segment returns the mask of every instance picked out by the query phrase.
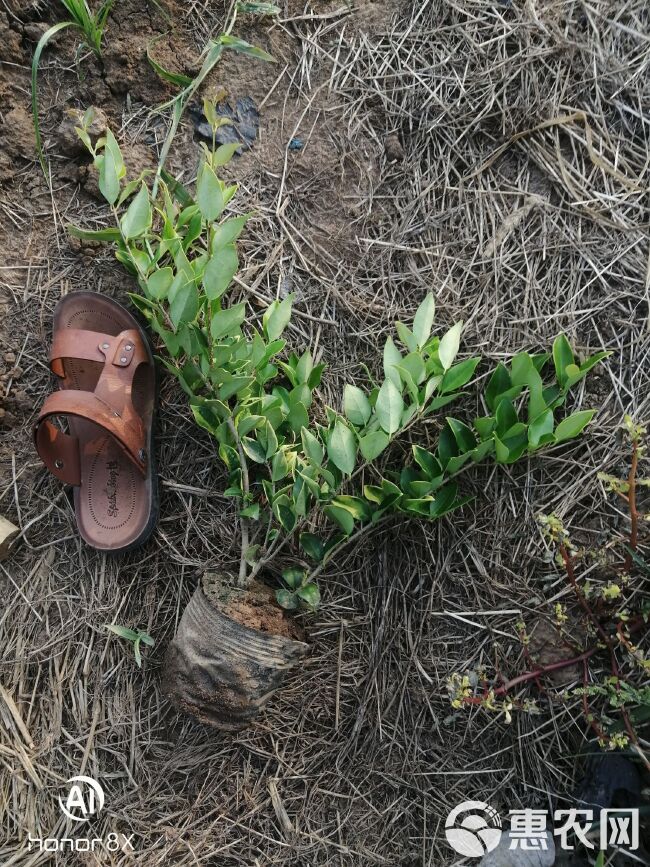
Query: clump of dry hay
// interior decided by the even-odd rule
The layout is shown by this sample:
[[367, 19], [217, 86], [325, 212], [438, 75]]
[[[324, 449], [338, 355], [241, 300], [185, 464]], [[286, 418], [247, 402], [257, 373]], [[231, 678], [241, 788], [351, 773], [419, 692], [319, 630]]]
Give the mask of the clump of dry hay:
[[[176, 717], [159, 697], [159, 660], [202, 569], [228, 567], [236, 557], [236, 518], [226, 499], [214, 444], [190, 423], [183, 397], [165, 385], [160, 446], [164, 481], [161, 523], [153, 543], [124, 560], [105, 559], [78, 543], [69, 505], [54, 481], [38, 469], [25, 433], [13, 434], [14, 462], [5, 462], [1, 507], [20, 519], [24, 545], [0, 570], [5, 606], [0, 619], [3, 691], [0, 697], [0, 799], [9, 834], [0, 851], [5, 865], [40, 863], [21, 848], [26, 833], [61, 837], [66, 828], [54, 797], [61, 782], [81, 771], [102, 780], [108, 804], [94, 828], [135, 834], [137, 853], [114, 864], [445, 865], [453, 862], [440, 825], [451, 806], [474, 796], [502, 808], [555, 806], [572, 788], [583, 726], [576, 706], [542, 706], [542, 716], [505, 720], [451, 711], [444, 686], [449, 673], [496, 663], [504, 673], [518, 670], [520, 651], [514, 625], [519, 616], [532, 617], [553, 579], [533, 520], [537, 510], [557, 510], [570, 526], [599, 531], [606, 519], [595, 473], [620, 459], [615, 433], [624, 411], [641, 419], [648, 416], [648, 251], [647, 224], [649, 76], [648, 9], [645, 1], [577, 3], [425, 0], [408, 7], [367, 3], [356, 13], [332, 4], [289, 5], [270, 38], [283, 51], [261, 110], [277, 134], [244, 163], [240, 207], [260, 210], [242, 250], [241, 296], [268, 300], [292, 286], [299, 314], [290, 337], [296, 346], [315, 343], [331, 367], [321, 400], [336, 402], [339, 375], [365, 376], [358, 362], [377, 357], [378, 338], [396, 318], [408, 316], [432, 287], [442, 323], [466, 320], [465, 342], [494, 361], [523, 347], [539, 351], [562, 329], [581, 350], [614, 349], [606, 370], [583, 386], [575, 405], [600, 406], [596, 423], [579, 443], [511, 469], [476, 469], [465, 484], [478, 498], [461, 516], [431, 525], [403, 523], [340, 557], [323, 574], [324, 607], [309, 625], [314, 654], [256, 727], [235, 737], [205, 730]], [[51, 386], [42, 362], [44, 332], [59, 290], [58, 274], [70, 288], [86, 288], [90, 273], [60, 235], [50, 249], [50, 271], [32, 269], [25, 293], [18, 277], [12, 287], [16, 322], [24, 329], [29, 395], [37, 406]], [[154, 635], [158, 644], [139, 674], [121, 645], [103, 631], [107, 621], [136, 625]], [[124, 278], [103, 253], [92, 265], [108, 290], [123, 286]], [[125, 136], [152, 135], [142, 112], [125, 118]], [[207, 10], [194, 3], [186, 26], [211, 26]], [[391, 162], [384, 142], [397, 134], [405, 156]], [[59, 189], [54, 200], [76, 220], [75, 205]], [[299, 156], [284, 149], [292, 135], [306, 141]], [[430, 421], [418, 437], [435, 439], [437, 422]]]

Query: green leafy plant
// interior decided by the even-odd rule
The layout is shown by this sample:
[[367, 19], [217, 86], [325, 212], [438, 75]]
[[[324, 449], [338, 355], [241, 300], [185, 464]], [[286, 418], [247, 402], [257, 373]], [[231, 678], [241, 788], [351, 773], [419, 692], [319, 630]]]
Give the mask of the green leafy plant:
[[[260, 321], [252, 319], [245, 300], [229, 303], [226, 297], [239, 266], [236, 242], [251, 215], [226, 216], [226, 210], [238, 188], [219, 179], [217, 171], [231, 159], [237, 144], [204, 149], [194, 195], [165, 172], [155, 195], [146, 184], [146, 175], [124, 184], [125, 169], [119, 148], [111, 132], [94, 147], [83, 129], [78, 132], [93, 155], [99, 172], [99, 185], [114, 214], [116, 226], [94, 232], [70, 227], [77, 238], [114, 242], [117, 258], [137, 281], [141, 293], [130, 296], [162, 343], [162, 362], [187, 394], [196, 423], [215, 437], [229, 479], [225, 493], [239, 501], [242, 543], [238, 582], [243, 586], [269, 565], [291, 539], [297, 539], [307, 568], [283, 572], [284, 588], [278, 591], [278, 602], [286, 607], [313, 607], [319, 600], [314, 580], [335, 551], [397, 513], [435, 520], [462, 506], [469, 498], [459, 494], [457, 475], [485, 458], [509, 465], [524, 455], [578, 436], [592, 418], [593, 409], [557, 418], [571, 388], [608, 353], [601, 352], [578, 365], [564, 335], [557, 338], [551, 355], [521, 353], [492, 370], [482, 394], [487, 414], [467, 422], [448, 415], [442, 422], [436, 449], [432, 451], [414, 444], [407, 464], [379, 472], [378, 460], [423, 419], [453, 403], [473, 377], [480, 358], [458, 359], [463, 323], [434, 335], [435, 303], [431, 294], [422, 301], [410, 326], [398, 321], [383, 348], [383, 375], [376, 379], [368, 369], [365, 383], [346, 383], [341, 407], [318, 407], [314, 398], [326, 365], [317, 363], [308, 349], [299, 354], [287, 350], [284, 334], [291, 321], [292, 296], [270, 302]], [[358, 482], [362, 471], [370, 482]]]
[[[536, 710], [536, 703], [520, 693], [532, 682], [552, 702], [565, 703], [577, 697], [586, 723], [603, 748], [628, 748], [650, 768], [650, 762], [640, 743], [637, 730], [650, 723], [650, 687], [648, 681], [650, 658], [634, 637], [637, 633], [646, 633], [650, 619], [650, 597], [645, 587], [650, 569], [642, 550], [649, 537], [641, 532], [643, 523], [650, 518], [640, 510], [638, 499], [641, 491], [650, 486], [650, 479], [639, 476], [641, 464], [647, 459], [644, 443], [647, 430], [626, 415], [623, 426], [630, 448], [629, 471], [624, 479], [601, 471], [599, 478], [605, 489], [623, 503], [629, 515], [629, 531], [626, 536], [616, 532], [598, 548], [576, 547], [562, 521], [554, 514], [538, 516], [544, 538], [555, 556], [556, 564], [564, 573], [575, 602], [574, 610], [558, 602], [553, 605], [551, 616], [558, 643], [566, 646], [567, 656], [546, 664], [535, 663], [529, 652], [530, 637], [523, 621], [517, 627], [529, 669], [509, 679], [499, 677], [490, 681], [484, 674], [479, 678], [456, 672], [448, 682], [452, 704], [455, 708], [477, 705], [490, 711], [503, 713], [509, 722], [513, 709]], [[546, 679], [555, 672], [576, 667], [582, 673], [580, 685], [571, 689], [552, 687]], [[559, 364], [569, 360], [566, 345], [557, 344]], [[575, 365], [570, 361], [565, 368], [573, 377]], [[601, 675], [594, 672], [594, 665], [600, 665]]]
[[141, 630], [135, 630], [116, 624], [106, 624], [107, 629], [125, 640], [132, 642], [135, 661], [137, 666], [141, 669], [142, 659], [140, 648], [142, 643], [148, 646], [153, 647], [155, 643], [154, 639], [147, 633]]
[[106, 22], [114, 0], [105, 0], [94, 13], [89, 6], [87, 0], [60, 0], [70, 16], [69, 19], [57, 23], [44, 32], [37, 44], [32, 61], [31, 86], [32, 110], [37, 153], [43, 171], [47, 176], [39, 118], [38, 94], [37, 79], [41, 56], [44, 49], [51, 39], [58, 33], [66, 28], [73, 27], [81, 33], [83, 40], [79, 48], [87, 45], [99, 58]]

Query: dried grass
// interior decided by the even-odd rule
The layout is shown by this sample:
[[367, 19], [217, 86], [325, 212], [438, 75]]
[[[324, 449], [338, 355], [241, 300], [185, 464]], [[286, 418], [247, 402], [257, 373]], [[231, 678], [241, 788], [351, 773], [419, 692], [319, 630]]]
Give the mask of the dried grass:
[[[0, 508], [23, 527], [22, 545], [1, 570], [0, 805], [9, 834], [0, 851], [6, 866], [46, 863], [23, 848], [26, 833], [61, 837], [66, 829], [55, 799], [60, 783], [80, 771], [102, 780], [108, 805], [92, 828], [135, 834], [136, 854], [86, 860], [70, 855], [59, 863], [255, 865], [445, 865], [454, 862], [440, 826], [452, 805], [475, 796], [502, 808], [553, 806], [573, 788], [576, 755], [584, 730], [575, 706], [543, 705], [541, 716], [516, 716], [512, 725], [479, 712], [451, 713], [444, 686], [448, 675], [482, 665], [513, 673], [521, 663], [514, 624], [521, 616], [534, 620], [544, 598], [562, 587], [535, 528], [535, 512], [557, 510], [572, 528], [597, 532], [609, 519], [595, 473], [622, 460], [616, 432], [624, 412], [648, 417], [648, 176], [649, 42], [646, 2], [424, 2], [407, 9], [370, 3], [353, 15], [333, 4], [321, 9], [291, 5], [272, 32], [283, 53], [263, 115], [276, 113], [277, 135], [243, 163], [240, 207], [260, 209], [244, 247], [241, 293], [260, 303], [293, 288], [298, 313], [289, 338], [297, 345], [315, 344], [331, 367], [320, 399], [334, 402], [343, 376], [364, 379], [359, 362], [376, 357], [383, 335], [397, 317], [408, 317], [429, 288], [436, 293], [440, 324], [466, 320], [465, 344], [495, 361], [523, 347], [539, 350], [562, 328], [582, 351], [615, 350], [606, 367], [579, 390], [575, 406], [599, 406], [598, 418], [583, 441], [510, 469], [477, 468], [465, 482], [477, 499], [460, 517], [430, 525], [408, 522], [383, 531], [332, 563], [322, 576], [323, 608], [307, 622], [314, 653], [255, 727], [236, 736], [210, 732], [174, 715], [159, 694], [159, 660], [202, 569], [231, 565], [237, 558], [236, 515], [221, 494], [224, 486], [213, 443], [190, 424], [184, 398], [165, 382], [161, 416], [162, 515], [156, 537], [140, 552], [118, 560], [97, 555], [78, 542], [70, 505], [56, 482], [37, 466], [26, 428], [9, 436], [15, 459], [4, 463]], [[21, 361], [30, 402], [37, 407], [51, 387], [43, 358], [52, 307], [63, 290], [88, 287], [121, 289], [125, 280], [104, 252], [85, 264], [70, 249], [60, 224], [78, 216], [78, 202], [62, 187], [41, 204], [57, 210], [47, 266], [12, 272], [5, 284], [13, 297], [12, 323], [26, 336]], [[139, 626], [157, 638], [140, 673], [120, 641], [104, 632], [107, 621]], [[160, 134], [142, 111], [125, 117], [125, 136]], [[3, 195], [3, 222], [29, 225], [19, 201]], [[389, 161], [383, 142], [395, 133], [403, 144], [404, 160]], [[306, 141], [301, 155], [283, 149], [293, 135]], [[194, 2], [193, 13], [209, 31], [208, 9]], [[433, 440], [438, 424], [430, 420], [417, 437]], [[97, 207], [87, 205], [82, 216], [91, 222]]]

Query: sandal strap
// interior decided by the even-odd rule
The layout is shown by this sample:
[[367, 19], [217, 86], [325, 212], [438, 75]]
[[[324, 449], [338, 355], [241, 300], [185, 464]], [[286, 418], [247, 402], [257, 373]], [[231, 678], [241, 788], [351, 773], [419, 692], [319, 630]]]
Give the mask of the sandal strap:
[[42, 461], [55, 476], [65, 483], [75, 485], [81, 484], [79, 445], [78, 438], [62, 431], [49, 420], [53, 416], [74, 416], [95, 423], [115, 438], [127, 456], [142, 474], [146, 475], [147, 461], [145, 431], [142, 421], [129, 403], [130, 411], [120, 412], [95, 393], [70, 389], [65, 389], [53, 393], [47, 397], [42, 407], [34, 429], [35, 446]]
[[104, 363], [110, 360], [113, 365], [127, 369], [135, 360], [134, 371], [139, 362], [147, 359], [147, 354], [143, 345], [141, 335], [137, 329], [125, 330], [116, 336], [83, 329], [69, 328], [60, 328], [54, 333], [49, 356], [51, 369], [60, 379], [65, 377], [65, 359], [83, 360]]

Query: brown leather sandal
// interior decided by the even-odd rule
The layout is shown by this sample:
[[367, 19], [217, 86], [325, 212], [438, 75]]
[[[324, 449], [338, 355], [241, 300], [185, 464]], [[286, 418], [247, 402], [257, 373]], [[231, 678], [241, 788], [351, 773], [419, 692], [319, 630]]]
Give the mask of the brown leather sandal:
[[[75, 292], [64, 297], [56, 306], [49, 366], [59, 379], [59, 391], [48, 396], [41, 409], [34, 431], [36, 449], [47, 468], [63, 482], [74, 486], [74, 506], [80, 534], [89, 545], [99, 550], [122, 551], [141, 545], [151, 534], [157, 521], [158, 498], [153, 446], [153, 426], [156, 403], [156, 375], [154, 359], [146, 336], [130, 313], [115, 301], [94, 292]], [[67, 419], [69, 433], [65, 433], [51, 420], [56, 417]]]

